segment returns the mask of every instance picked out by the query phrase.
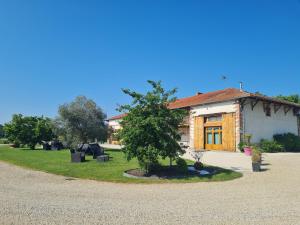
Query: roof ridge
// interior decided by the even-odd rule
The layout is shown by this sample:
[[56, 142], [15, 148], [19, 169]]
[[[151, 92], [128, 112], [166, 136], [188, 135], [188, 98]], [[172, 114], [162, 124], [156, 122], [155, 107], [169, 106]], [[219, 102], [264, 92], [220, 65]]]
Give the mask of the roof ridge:
[[175, 102], [178, 101], [187, 99], [191, 98], [205, 95], [214, 93], [223, 92], [227, 90], [240, 90], [236, 88], [224, 88], [226, 89], [221, 89], [214, 91], [210, 91], [205, 93], [193, 95], [191, 96], [181, 98], [177, 98], [175, 101]]

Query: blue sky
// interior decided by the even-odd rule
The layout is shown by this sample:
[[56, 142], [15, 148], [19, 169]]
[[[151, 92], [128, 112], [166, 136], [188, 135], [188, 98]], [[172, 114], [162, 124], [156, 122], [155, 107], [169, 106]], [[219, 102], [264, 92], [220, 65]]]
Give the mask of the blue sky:
[[[72, 100], [78, 95], [85, 95], [97, 102], [109, 116], [116, 114], [116, 104], [126, 103], [130, 100], [121, 92], [121, 88], [129, 88], [144, 92], [148, 87], [146, 80], [161, 80], [167, 88], [178, 87], [178, 98], [193, 95], [198, 91], [203, 92], [238, 86], [240, 81], [245, 82], [245, 89], [249, 91], [259, 91], [270, 95], [299, 93], [300, 75], [300, 0], [191, 0], [183, 1], [161, 0], [111, 1], [89, 0], [85, 1], [67, 0], [26, 0], [0, 0], [0, 71], [1, 93], [0, 124], [9, 121], [13, 113], [21, 113], [27, 115], [41, 115], [56, 117], [58, 105]], [[226, 81], [221, 80], [222, 75], [229, 77]]]

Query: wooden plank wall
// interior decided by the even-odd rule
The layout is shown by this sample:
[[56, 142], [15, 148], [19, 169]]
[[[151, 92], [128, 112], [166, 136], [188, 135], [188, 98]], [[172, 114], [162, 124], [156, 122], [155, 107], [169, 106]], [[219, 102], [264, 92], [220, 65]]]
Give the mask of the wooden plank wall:
[[204, 117], [202, 116], [198, 116], [194, 118], [194, 146], [195, 150], [199, 150], [204, 149]]
[[236, 137], [235, 132], [236, 132], [235, 125], [235, 113], [225, 113], [227, 114], [223, 114], [223, 120], [222, 125], [223, 135], [222, 139], [223, 145], [223, 150], [231, 151], [235, 151], [235, 141]]

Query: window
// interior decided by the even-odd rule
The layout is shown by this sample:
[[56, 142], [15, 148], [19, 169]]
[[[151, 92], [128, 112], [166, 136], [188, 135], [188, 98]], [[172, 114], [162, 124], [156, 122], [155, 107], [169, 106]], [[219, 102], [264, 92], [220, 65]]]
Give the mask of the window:
[[211, 122], [222, 121], [222, 116], [221, 115], [218, 115], [214, 116], [206, 117], [206, 122]]
[[207, 136], [207, 144], [213, 144], [212, 133], [208, 133]]
[[214, 144], [221, 144], [222, 141], [220, 137], [221, 137], [221, 133], [219, 132], [219, 128], [214, 128]]
[[265, 109], [266, 115], [266, 116], [271, 117], [271, 109], [270, 105], [267, 105]]
[[221, 145], [222, 143], [222, 127], [207, 127], [206, 130], [206, 144], [213, 145]]

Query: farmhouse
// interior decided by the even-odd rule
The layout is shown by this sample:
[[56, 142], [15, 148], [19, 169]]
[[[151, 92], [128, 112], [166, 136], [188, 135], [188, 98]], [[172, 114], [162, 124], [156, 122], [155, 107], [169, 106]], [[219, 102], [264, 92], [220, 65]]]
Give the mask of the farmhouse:
[[[257, 143], [262, 139], [272, 139], [274, 134], [291, 133], [300, 135], [300, 121], [299, 119], [300, 105], [257, 94], [250, 93], [240, 89], [230, 88], [206, 93], [199, 93], [190, 97], [179, 99], [169, 105], [169, 109], [184, 109], [188, 111], [189, 115], [180, 127], [181, 135], [181, 144], [187, 146], [192, 149], [220, 150], [227, 151], [238, 151], [239, 144], [246, 135], [251, 137], [251, 143]], [[126, 114], [122, 114], [108, 119], [108, 124], [114, 132], [121, 128], [119, 123]], [[117, 144], [118, 142], [112, 134], [108, 141], [113, 144]]]

